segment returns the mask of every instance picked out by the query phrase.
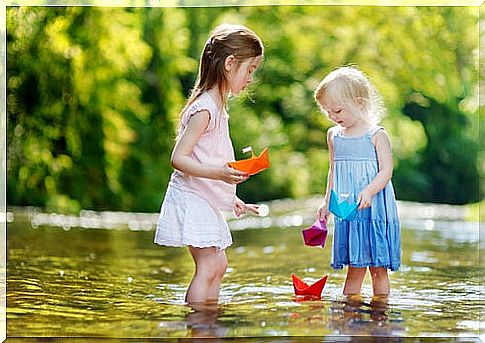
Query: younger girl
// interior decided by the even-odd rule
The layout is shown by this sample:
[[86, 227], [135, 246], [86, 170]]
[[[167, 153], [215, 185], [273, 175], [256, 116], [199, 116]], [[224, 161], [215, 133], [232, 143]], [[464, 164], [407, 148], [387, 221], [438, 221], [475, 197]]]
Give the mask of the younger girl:
[[351, 67], [342, 67], [333, 71], [322, 80], [315, 92], [315, 99], [320, 108], [336, 125], [328, 130], [327, 137], [329, 156], [329, 171], [324, 203], [317, 211], [317, 216], [322, 220], [327, 220], [329, 213], [329, 200], [332, 189], [341, 197], [340, 202], [347, 196], [347, 201], [359, 203], [357, 215], [351, 220], [346, 220], [336, 217], [333, 241], [331, 266], [335, 269], [342, 269], [345, 264], [348, 268], [343, 293], [347, 295], [360, 294], [362, 284], [368, 266], [371, 274], [374, 296], [387, 296], [391, 290], [387, 269], [396, 270], [400, 267], [400, 226], [393, 187], [390, 181], [393, 169], [391, 148], [388, 136], [383, 127], [376, 125], [384, 112], [381, 98], [367, 77], [358, 69]]
[[171, 177], [161, 209], [154, 240], [157, 244], [176, 247], [187, 246], [195, 262], [195, 272], [186, 294], [186, 301], [190, 303], [198, 303], [218, 300], [220, 283], [228, 265], [224, 249], [232, 244], [231, 234], [221, 210], [233, 210], [237, 217], [249, 210], [257, 213], [258, 206], [246, 204], [236, 197], [236, 185], [248, 179], [248, 175], [229, 167], [226, 163], [235, 160], [233, 147], [229, 134], [228, 122], [229, 116], [226, 110], [226, 104], [229, 94], [236, 95], [245, 89], [253, 80], [253, 74], [260, 64], [263, 54], [263, 46], [259, 37], [252, 31], [244, 26], [234, 25], [221, 25], [214, 30], [205, 45], [200, 60], [199, 72], [193, 91], [181, 113], [180, 126], [171, 160], [174, 171]]

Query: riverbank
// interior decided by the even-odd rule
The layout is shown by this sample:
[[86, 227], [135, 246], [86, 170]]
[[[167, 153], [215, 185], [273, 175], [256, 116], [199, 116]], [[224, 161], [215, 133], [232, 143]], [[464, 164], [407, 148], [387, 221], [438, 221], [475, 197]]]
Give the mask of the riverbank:
[[[151, 230], [155, 228], [158, 218], [158, 213], [125, 212], [111, 211], [101, 211], [83, 210], [77, 215], [43, 212], [39, 207], [19, 207], [9, 206], [3, 220], [9, 223], [19, 220], [30, 222], [33, 228], [44, 226], [58, 227], [68, 230], [73, 227], [101, 229], [110, 229]], [[314, 219], [315, 211], [323, 199], [319, 195], [304, 199], [282, 199], [263, 203], [268, 209], [264, 216], [246, 215], [240, 218], [236, 218], [230, 213], [226, 213], [231, 230], [239, 230], [247, 228], [267, 228], [273, 226], [286, 227], [307, 225]], [[412, 226], [420, 225], [424, 222], [425, 228], [430, 229], [443, 222], [459, 222], [469, 227], [478, 227], [478, 221], [485, 221], [485, 215], [479, 211], [481, 205], [485, 205], [485, 202], [468, 205], [455, 205], [422, 203], [398, 201], [398, 210], [401, 221]]]

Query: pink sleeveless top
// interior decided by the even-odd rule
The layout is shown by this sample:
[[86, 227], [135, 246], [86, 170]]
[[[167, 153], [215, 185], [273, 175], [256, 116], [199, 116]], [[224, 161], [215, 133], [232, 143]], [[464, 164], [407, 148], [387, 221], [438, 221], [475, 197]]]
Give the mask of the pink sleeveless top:
[[[206, 109], [211, 114], [207, 128], [195, 145], [192, 152], [191, 157], [198, 162], [204, 165], [219, 166], [224, 166], [227, 162], [235, 160], [234, 150], [231, 139], [229, 135], [228, 115], [226, 111], [219, 109], [215, 101], [209, 93], [202, 93], [185, 111], [182, 115], [178, 138], [186, 127], [190, 118], [195, 114]], [[182, 190], [191, 192], [207, 200], [211, 206], [224, 211], [232, 211], [235, 198], [236, 186], [223, 181], [197, 177], [185, 174], [179, 170], [175, 170], [172, 175], [169, 184], [174, 187]]]

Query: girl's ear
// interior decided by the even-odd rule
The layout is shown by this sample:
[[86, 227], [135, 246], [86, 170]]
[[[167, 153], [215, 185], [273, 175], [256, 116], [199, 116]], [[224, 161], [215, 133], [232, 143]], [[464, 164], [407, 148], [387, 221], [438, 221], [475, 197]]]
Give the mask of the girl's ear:
[[230, 55], [226, 57], [225, 62], [225, 70], [228, 72], [232, 70], [237, 61], [234, 55]]
[[366, 101], [365, 99], [361, 97], [357, 97], [356, 100], [357, 104], [362, 107], [365, 107], [366, 105]]

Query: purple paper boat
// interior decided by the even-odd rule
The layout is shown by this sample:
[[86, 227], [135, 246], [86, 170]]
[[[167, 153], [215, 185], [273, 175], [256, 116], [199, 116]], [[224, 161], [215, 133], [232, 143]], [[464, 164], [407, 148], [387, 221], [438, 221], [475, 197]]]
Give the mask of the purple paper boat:
[[324, 247], [327, 235], [327, 229], [325, 221], [318, 220], [310, 227], [302, 230], [302, 233], [305, 244], [309, 246], [319, 246]]

